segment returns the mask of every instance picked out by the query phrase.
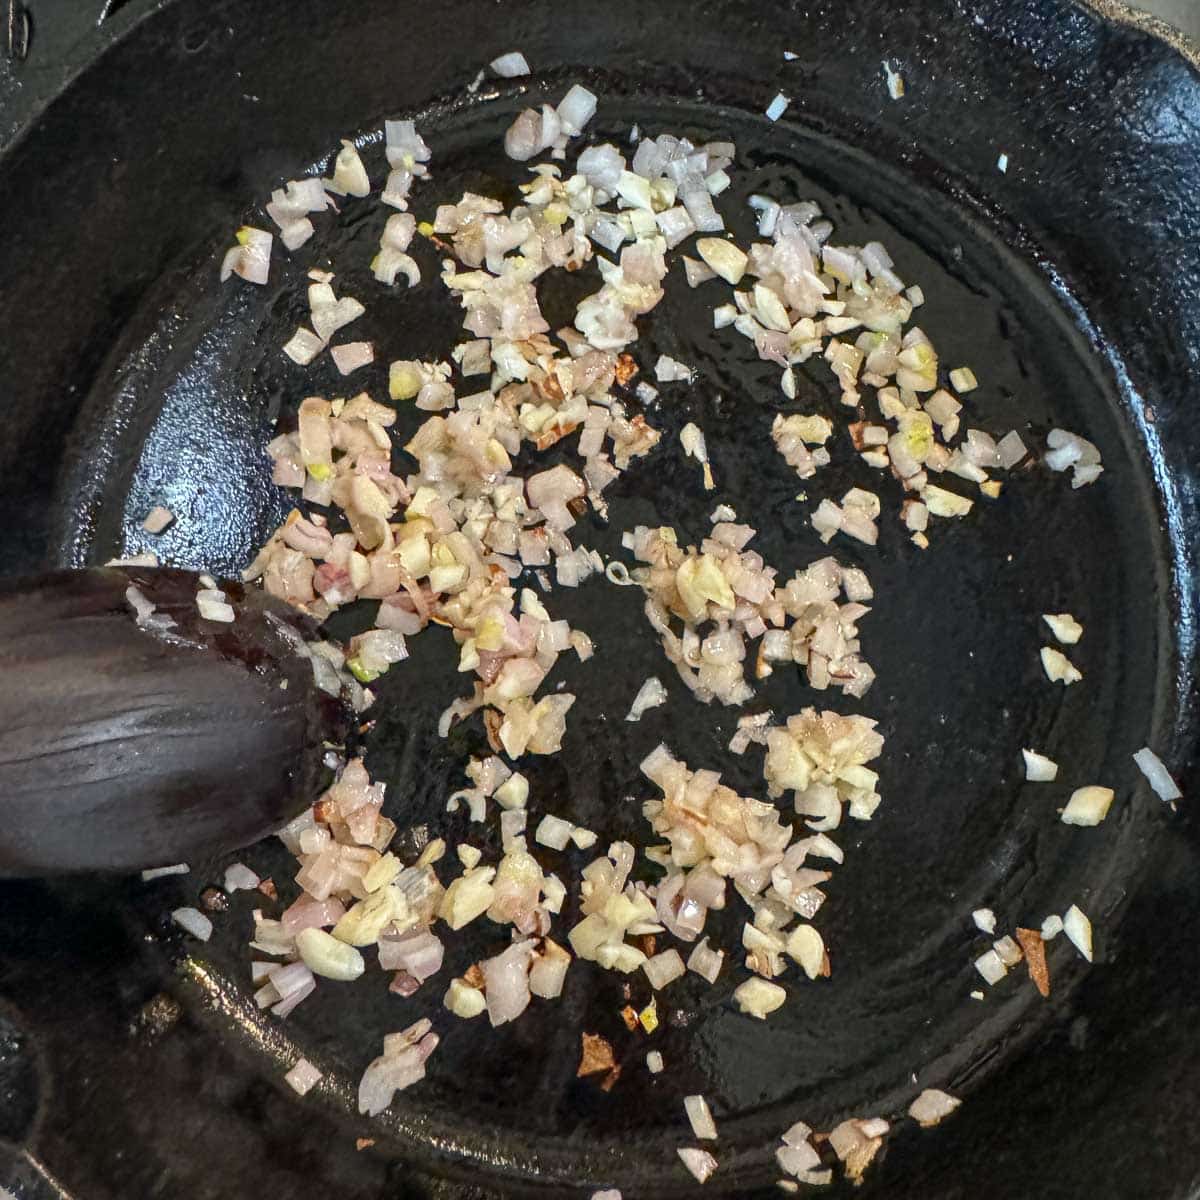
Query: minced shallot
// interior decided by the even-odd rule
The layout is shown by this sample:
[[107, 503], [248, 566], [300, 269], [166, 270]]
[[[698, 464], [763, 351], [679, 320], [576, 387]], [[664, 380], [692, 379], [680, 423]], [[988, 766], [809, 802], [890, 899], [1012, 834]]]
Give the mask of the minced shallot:
[[1149, 747], [1144, 747], [1133, 755], [1134, 761], [1160, 799], [1167, 803], [1182, 798], [1182, 793], [1162, 761]]
[[[819, 364], [837, 383], [831, 408], [845, 407], [854, 459], [899, 486], [902, 531], [924, 549], [937, 522], [973, 512], [966, 487], [998, 496], [995, 478], [1029, 457], [1020, 435], [968, 428], [975, 373], [946, 367], [912, 314], [925, 300], [880, 242], [840, 246], [817, 204], [757, 194], [749, 200], [758, 241], [735, 242], [714, 202], [732, 185], [737, 147], [664, 135], [590, 144], [566, 167], [568, 150], [597, 114], [597, 96], [577, 83], [556, 103], [525, 108], [503, 136], [509, 158], [532, 164], [511, 205], [468, 191], [422, 220], [408, 210], [413, 183], [428, 177], [431, 152], [410, 119], [385, 122], [385, 221], [371, 272], [380, 288], [441, 282], [461, 311], [462, 342], [389, 363], [386, 399], [308, 395], [268, 447], [272, 482], [297, 497], [243, 576], [319, 622], [354, 605], [367, 617], [347, 646], [300, 643], [319, 686], [368, 708], [375, 680], [406, 665], [411, 639], [437, 624], [453, 643], [464, 685], [437, 722], [442, 738], [463, 720], [483, 727], [462, 787], [438, 798], [473, 834], [454, 846], [424, 828], [410, 850], [384, 812], [385, 786], [331, 748], [334, 784], [279, 835], [298, 863], [298, 895], [276, 918], [254, 913], [256, 1003], [283, 1017], [326, 981], [353, 981], [377, 963], [401, 1003], [444, 968], [447, 929], [494, 932], [493, 952], [438, 989], [441, 1019], [516, 1021], [532, 1003], [560, 998], [575, 958], [621, 974], [643, 993], [623, 1014], [630, 1029], [650, 1035], [667, 1016], [643, 998], [691, 973], [712, 986], [736, 952], [733, 1006], [760, 1020], [831, 970], [824, 939], [813, 923], [843, 849], [829, 837], [847, 815], [868, 821], [880, 802], [875, 764], [884, 740], [869, 717], [817, 709], [739, 714], [731, 751], [763, 747], [766, 799], [742, 795], [706, 765], [693, 768], [659, 745], [641, 764], [657, 793], [641, 802], [653, 843], [612, 842], [582, 869], [578, 892], [535, 859], [593, 848], [599, 835], [548, 809], [528, 758], [560, 751], [576, 696], [554, 674], [563, 656], [602, 663], [607, 648], [557, 614], [551, 588], [584, 586], [595, 574], [640, 589], [645, 619], [695, 700], [743, 706], [772, 673], [790, 662], [813, 688], [861, 698], [875, 679], [857, 628], [875, 594], [866, 572], [828, 557], [804, 563], [787, 580], [750, 545], [757, 533], [723, 503], [696, 545], [670, 526], [627, 528], [620, 540], [634, 562], [607, 561], [585, 543], [592, 518], [608, 522], [612, 485], [658, 449], [666, 425], [714, 486], [705, 436], [696, 420], [669, 424], [672, 389], [637, 380], [639, 326], [662, 302], [679, 247], [688, 285], [713, 290], [715, 328], [731, 328], [780, 372], [774, 419], [746, 412], [798, 478], [809, 480], [838, 454], [834, 420], [799, 404], [803, 363]], [[364, 301], [335, 293], [331, 271], [310, 271], [309, 319], [283, 347], [292, 362], [307, 367], [327, 348], [343, 377], [375, 361], [372, 342], [330, 342], [367, 310]], [[369, 195], [368, 143], [343, 142], [329, 178], [288, 181], [266, 207], [289, 251], [315, 236], [310, 214], [336, 208], [329, 195]], [[439, 1037], [425, 1018], [388, 1037], [360, 1080], [359, 1110], [375, 1116], [424, 1074]], [[878, 544], [885, 507], [877, 491], [858, 487], [815, 502], [808, 516], [819, 538]], [[827, 1141], [855, 1182], [878, 1152], [889, 1123], [851, 1118], [832, 1129]], [[797, 1122], [776, 1152], [787, 1185], [829, 1183], [811, 1128]], [[1056, 428], [1043, 461], [1082, 486], [1103, 470], [1093, 444]], [[263, 285], [269, 277], [272, 234], [243, 226], [220, 271]], [[563, 328], [552, 329], [538, 289], [551, 271], [593, 276]], [[975, 962], [991, 985], [1023, 956], [1006, 935]], [[715, 948], [708, 915], [740, 904], [741, 947]], [[207, 580], [195, 599], [202, 617], [228, 624], [236, 615], [224, 589]], [[926, 1125], [958, 1106], [946, 1093], [926, 1089], [909, 1111]], [[690, 1094], [684, 1104], [696, 1138], [717, 1137], [705, 1098]], [[664, 353], [653, 362], [657, 383], [694, 382], [694, 368]], [[651, 675], [634, 697], [627, 721], [666, 701], [666, 687]], [[1075, 792], [1063, 820], [1103, 818], [1095, 788]], [[1134, 757], [1160, 796], [1179, 793], [1149, 750]], [[680, 1147], [680, 1160], [701, 1184], [718, 1165], [706, 1150]], [[1091, 925], [1074, 906], [1061, 926], [1090, 959]], [[1058, 650], [1042, 649], [1047, 676], [1070, 684], [1082, 677]], [[489, 64], [505, 80], [529, 75], [526, 57], [511, 50]], [[1082, 630], [1067, 613], [1045, 617], [1059, 642], [1076, 642]], [[237, 862], [224, 875], [228, 891], [267, 885]], [[212, 925], [197, 909], [176, 909], [175, 921], [202, 937]], [[1055, 763], [1025, 750], [1027, 779], [1052, 779]], [[302, 1059], [287, 1078], [303, 1094], [321, 1075]], [[143, 594], [126, 596], [140, 624], [159, 619]], [[620, 1069], [610, 1050], [602, 1086], [611, 1088]], [[777, 121], [790, 103], [781, 92], [766, 110]], [[977, 909], [976, 924], [994, 933], [995, 914]]]

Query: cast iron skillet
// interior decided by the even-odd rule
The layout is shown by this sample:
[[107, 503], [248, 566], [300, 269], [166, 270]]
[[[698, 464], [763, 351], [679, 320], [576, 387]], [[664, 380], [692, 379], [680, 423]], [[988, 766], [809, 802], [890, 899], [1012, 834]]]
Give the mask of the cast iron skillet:
[[[365, 271], [385, 214], [369, 205], [274, 270], [268, 288], [218, 287], [215, 268], [230, 232], [274, 186], [355, 134], [378, 177], [382, 118], [416, 115], [436, 154], [420, 212], [468, 187], [509, 189], [519, 177], [495, 147], [525, 95], [553, 98], [581, 78], [602, 96], [594, 136], [625, 137], [630, 126], [737, 140], [739, 181], [724, 205], [742, 239], [749, 191], [819, 199], [847, 241], [880, 236], [930, 299], [920, 318], [950, 363], [970, 363], [984, 380], [970, 423], [1039, 440], [1054, 423], [1085, 433], [1101, 446], [1107, 474], [1081, 493], [1035, 466], [921, 554], [886, 520], [879, 551], [837, 550], [869, 569], [882, 601], [863, 632], [880, 680], [862, 706], [887, 732], [883, 806], [874, 822], [843, 832], [847, 853], [820, 919], [835, 962], [831, 984], [805, 987], [766, 1025], [734, 1014], [727, 991], [674, 984], [653, 1042], [623, 1030], [619, 981], [577, 969], [564, 999], [494, 1033], [440, 1016], [438, 984], [410, 1004], [385, 994], [386, 981], [323, 988], [285, 1024], [260, 1017], [250, 1000], [244, 943], [256, 897], [236, 896], [208, 946], [179, 940], [163, 915], [221, 877], [217, 862], [170, 882], [6, 885], [0, 893], [0, 1182], [24, 1197], [139, 1197], [584, 1195], [610, 1185], [630, 1196], [693, 1194], [673, 1148], [690, 1142], [680, 1097], [705, 1092], [723, 1133], [710, 1192], [774, 1195], [771, 1148], [798, 1117], [821, 1129], [848, 1115], [899, 1115], [919, 1086], [942, 1086], [967, 1099], [960, 1113], [932, 1134], [901, 1124], [860, 1194], [893, 1197], [1188, 1196], [1200, 1171], [1200, 1138], [1187, 1114], [1200, 1093], [1195, 990], [1200, 876], [1192, 807], [1165, 809], [1137, 777], [1128, 755], [1149, 741], [1196, 791], [1195, 655], [1200, 265], [1200, 79], [1187, 50], [1063, 0], [643, 5], [457, 3], [447, 11], [391, 3], [110, 3], [100, 21], [71, 4], [12, 10], [12, 59], [0, 70], [0, 491], [7, 571], [92, 562], [144, 544], [139, 521], [151, 502], [168, 503], [180, 520], [156, 545], [172, 561], [234, 573], [286, 508], [269, 483], [260, 448], [301, 396], [337, 380], [292, 369], [276, 349], [301, 314], [295, 281], [309, 264], [332, 262], [346, 291], [369, 301], [355, 334], [376, 339], [386, 359], [430, 355], [458, 329], [455, 309], [436, 287], [384, 297]], [[835, 406], [827, 376], [814, 370], [793, 406], [743, 344], [705, 331], [714, 293], [689, 293], [676, 276], [638, 349], [643, 364], [665, 351], [701, 367], [697, 388], [666, 390], [661, 452], [612, 488], [614, 528], [585, 523], [584, 537], [612, 553], [620, 526], [660, 519], [699, 536], [712, 503], [672, 447], [689, 417], [706, 428], [718, 481], [785, 572], [822, 551], [764, 434], [774, 410]], [[760, 762], [724, 751], [734, 714], [702, 710], [680, 692], [634, 728], [614, 719], [661, 656], [630, 596], [596, 583], [555, 597], [556, 611], [593, 634], [601, 657], [559, 673], [581, 695], [564, 751], [538, 775], [532, 808], [566, 811], [610, 837], [640, 832], [638, 759], [659, 740], [751, 790]], [[386, 680], [368, 764], [388, 784], [392, 816], [481, 838], [439, 812], [481, 734], [469, 724], [440, 742], [432, 718], [458, 688], [434, 633]], [[1051, 947], [1052, 1000], [1014, 978], [975, 1003], [973, 907], [990, 904], [1010, 929], [1075, 902], [1097, 926], [1098, 962], [1087, 970], [1061, 938]], [[383, 1036], [429, 1010], [445, 1035], [428, 1080], [371, 1123], [353, 1114], [352, 1087]], [[1019, 747], [1050, 751], [1071, 783], [1110, 782], [1121, 799], [1101, 830], [1067, 830], [1054, 817], [1065, 793], [1020, 783]], [[1065, 694], [1040, 678], [1038, 613], [1066, 609], [1082, 619], [1084, 684]], [[580, 1029], [608, 1034], [626, 1070], [609, 1095], [573, 1080]], [[515, 46], [536, 66], [532, 79], [464, 90], [479, 66]], [[326, 1070], [326, 1082], [301, 1104], [279, 1082], [300, 1052]], [[791, 710], [819, 698], [779, 671], [756, 703]], [[286, 855], [267, 843], [239, 856], [289, 892]], [[811, 493], [838, 496], [858, 474], [845, 447]], [[483, 928], [449, 960], [446, 977], [501, 941]], [[881, 59], [900, 64], [909, 94], [888, 100]], [[575, 296], [563, 287], [544, 296], [552, 322], [568, 316]], [[777, 127], [759, 115], [778, 90], [792, 105]], [[654, 1046], [670, 1065], [656, 1080], [642, 1066]]]

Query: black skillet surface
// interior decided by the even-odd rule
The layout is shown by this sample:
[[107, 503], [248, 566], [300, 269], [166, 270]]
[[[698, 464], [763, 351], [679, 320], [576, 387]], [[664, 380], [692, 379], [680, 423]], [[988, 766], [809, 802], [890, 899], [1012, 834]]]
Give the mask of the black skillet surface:
[[[736, 140], [739, 171], [722, 207], [743, 239], [749, 191], [820, 200], [848, 242], [878, 235], [929, 298], [920, 318], [950, 364], [971, 363], [983, 380], [969, 423], [1038, 440], [1053, 423], [1087, 434], [1102, 448], [1107, 474], [1084, 492], [1035, 468], [918, 553], [886, 519], [880, 549], [834, 547], [869, 570], [881, 602], [862, 627], [880, 681], [861, 705], [888, 734], [878, 817], [841, 833], [847, 853], [819, 920], [835, 963], [831, 984], [796, 986], [794, 1001], [764, 1025], [732, 1012], [727, 990], [673, 984], [653, 1040], [625, 1033], [615, 979], [576, 968], [563, 1001], [494, 1032], [441, 1013], [437, 981], [411, 1003], [387, 995], [384, 978], [322, 989], [284, 1024], [259, 1016], [248, 997], [245, 941], [253, 902], [236, 896], [207, 947], [176, 938], [163, 914], [219, 878], [220, 863], [156, 884], [7, 885], [0, 893], [0, 1181], [22, 1196], [185, 1197], [578, 1194], [615, 1184], [628, 1196], [694, 1193], [673, 1152], [690, 1141], [680, 1098], [703, 1090], [721, 1125], [720, 1168], [705, 1190], [748, 1193], [774, 1180], [769, 1150], [796, 1118], [822, 1128], [847, 1115], [898, 1115], [921, 1085], [965, 1095], [963, 1110], [933, 1134], [902, 1124], [860, 1194], [894, 1197], [1187, 1196], [1200, 1172], [1200, 1140], [1184, 1117], [1199, 1090], [1192, 922], [1199, 902], [1194, 818], [1159, 805], [1128, 760], [1147, 741], [1195, 782], [1194, 644], [1197, 432], [1189, 408], [1200, 368], [1197, 320], [1200, 79], [1165, 44], [1063, 3], [928, 3], [901, 15], [861, 2], [803, 9], [660, 5], [634, 12], [460, 4], [452, 17], [370, 1], [356, 5], [126, 5], [88, 35], [49, 5], [35, 13], [30, 57], [0, 74], [0, 119], [2, 496], [13, 571], [47, 558], [78, 564], [141, 545], [140, 516], [160, 500], [181, 518], [158, 545], [171, 560], [234, 572], [284, 510], [259, 455], [275, 416], [336, 377], [292, 368], [276, 351], [299, 317], [297, 278], [326, 260], [369, 311], [350, 333], [378, 340], [382, 361], [444, 349], [458, 318], [437, 285], [385, 296], [365, 271], [385, 213], [355, 204], [260, 289], [215, 283], [215, 263], [248, 204], [353, 133], [375, 142], [382, 117], [415, 114], [434, 151], [434, 181], [418, 192], [418, 213], [470, 186], [510, 189], [519, 176], [495, 148], [523, 93], [554, 98], [581, 77], [602, 97], [593, 137], [623, 137], [630, 126]], [[612, 488], [613, 530], [585, 521], [580, 534], [608, 554], [624, 525], [662, 519], [698, 538], [713, 503], [678, 454], [676, 431], [690, 417], [706, 428], [721, 496], [760, 530], [759, 548], [786, 573], [823, 551], [804, 518], [810, 504], [862, 480], [844, 446], [797, 504], [797, 484], [765, 440], [774, 411], [835, 407], [827, 376], [815, 369], [792, 406], [743, 343], [707, 331], [718, 285], [689, 294], [677, 271], [637, 350], [643, 365], [669, 352], [702, 369], [697, 387], [663, 386], [661, 449]], [[555, 672], [579, 696], [563, 754], [538, 768], [532, 809], [567, 813], [609, 837], [640, 833], [638, 759], [659, 740], [749, 791], [761, 762], [724, 751], [735, 714], [698, 707], [669, 680], [673, 700], [632, 728], [616, 719], [648, 672], [668, 674], [631, 595], [594, 581], [552, 605], [596, 639], [598, 658]], [[495, 846], [439, 810], [481, 734], [469, 725], [440, 743], [434, 715], [459, 688], [438, 632], [386, 679], [368, 763], [388, 783], [391, 815]], [[990, 904], [1009, 928], [1076, 902], [1097, 925], [1097, 965], [1086, 969], [1062, 938], [1051, 947], [1052, 1001], [1015, 976], [976, 1003], [971, 908]], [[373, 1123], [353, 1115], [352, 1087], [382, 1037], [428, 1011], [444, 1036], [427, 1079]], [[1083, 684], [1064, 694], [1040, 677], [1038, 613], [1065, 609], [1084, 621]], [[1069, 830], [1055, 820], [1068, 786], [1099, 780], [1118, 787], [1119, 803], [1101, 830]], [[573, 1081], [580, 1028], [610, 1035], [626, 1070], [610, 1095]], [[537, 68], [532, 80], [464, 91], [478, 66], [516, 44]], [[1019, 747], [1037, 745], [1062, 763], [1062, 788], [1020, 783]], [[326, 1082], [300, 1103], [279, 1082], [300, 1052], [326, 1069]], [[820, 698], [778, 671], [755, 703], [791, 710]], [[288, 889], [286, 855], [267, 843], [238, 856]], [[447, 963], [455, 971], [504, 940], [483, 927]], [[904, 102], [888, 100], [879, 60], [897, 59], [910, 87]], [[793, 101], [778, 127], [758, 115], [779, 89]], [[660, 1048], [669, 1070], [652, 1080], [641, 1062]], [[574, 296], [549, 293], [548, 315], [565, 318]], [[382, 366], [362, 375], [381, 392]], [[378, 143], [364, 154], [381, 177]]]

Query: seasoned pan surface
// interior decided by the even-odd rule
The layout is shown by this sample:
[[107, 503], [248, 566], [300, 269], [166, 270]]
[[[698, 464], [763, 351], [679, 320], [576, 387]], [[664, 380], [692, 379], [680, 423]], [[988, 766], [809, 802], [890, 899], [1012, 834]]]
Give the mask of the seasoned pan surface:
[[[853, 830], [821, 920], [836, 972], [761, 1025], [731, 1011], [727, 990], [675, 984], [654, 1043], [624, 1031], [620, 980], [575, 970], [564, 999], [496, 1032], [442, 1018], [436, 979], [409, 1003], [387, 994], [385, 979], [322, 989], [282, 1025], [253, 1008], [246, 968], [251, 901], [236, 896], [207, 947], [178, 940], [163, 915], [220, 877], [218, 862], [153, 886], [11, 887], [0, 950], [13, 1032], [14, 1145], [83, 1194], [152, 1194], [151, 1176], [195, 1196], [253, 1194], [265, 1180], [344, 1178], [346, 1195], [377, 1195], [382, 1185], [559, 1193], [691, 1194], [673, 1149], [688, 1140], [681, 1096], [704, 1091], [721, 1122], [721, 1167], [707, 1190], [742, 1192], [771, 1185], [777, 1136], [797, 1118], [823, 1128], [847, 1115], [898, 1115], [919, 1086], [943, 1086], [968, 1102], [939, 1132], [897, 1136], [862, 1194], [1010, 1196], [1023, 1178], [1049, 1195], [1110, 1194], [1079, 1127], [1120, 1127], [1132, 1163], [1166, 1086], [1194, 1087], [1183, 1030], [1192, 1003], [1178, 925], [1196, 902], [1190, 817], [1165, 810], [1138, 779], [1128, 755], [1147, 742], [1180, 763], [1191, 746], [1196, 436], [1182, 408], [1199, 341], [1177, 294], [1195, 270], [1195, 199], [1184, 199], [1197, 80], [1156, 41], [1109, 29], [1070, 6], [1046, 5], [1036, 29], [1009, 5], [967, 14], [947, 4], [938, 45], [900, 23], [885, 42], [868, 5], [843, 22], [822, 11], [749, 20], [719, 6], [673, 26], [666, 8], [615, 36], [584, 13], [561, 24], [467, 7], [451, 37], [418, 55], [391, 6], [311, 14], [304, 40], [236, 4], [206, 15], [178, 3], [133, 27], [8, 150], [0, 200], [20, 235], [8, 243], [5, 372], [11, 512], [46, 520], [27, 551], [78, 565], [142, 546], [141, 516], [160, 501], [180, 518], [156, 544], [170, 560], [234, 574], [287, 508], [270, 484], [261, 448], [303, 395], [338, 388], [338, 378], [295, 369], [277, 350], [299, 319], [303, 269], [328, 265], [369, 310], [354, 329], [389, 358], [430, 356], [453, 338], [459, 317], [438, 284], [384, 297], [366, 270], [385, 215], [373, 209], [320, 235], [262, 290], [217, 285], [219, 253], [250, 202], [352, 133], [379, 177], [381, 118], [415, 114], [436, 158], [419, 210], [472, 190], [511, 189], [520, 177], [496, 147], [527, 91], [550, 97], [582, 78], [602, 97], [593, 137], [622, 139], [630, 128], [732, 138], [740, 151], [731, 225], [745, 239], [748, 193], [818, 199], [846, 241], [881, 239], [929, 298], [920, 318], [948, 362], [970, 363], [985, 383], [970, 423], [1039, 441], [1053, 424], [1082, 432], [1101, 446], [1107, 473], [1083, 493], [1035, 467], [921, 553], [886, 519], [880, 548], [837, 547], [871, 575], [879, 600], [863, 632], [879, 681], [861, 706], [888, 734], [877, 819]], [[687, 419], [705, 428], [721, 492], [760, 533], [755, 545], [786, 573], [823, 553], [767, 434], [773, 412], [838, 408], [826, 375], [814, 369], [793, 405], [743, 342], [710, 331], [711, 297], [671, 273], [667, 301], [646, 321], [639, 361], [667, 352], [701, 369], [695, 388], [663, 387], [661, 450], [612, 487], [611, 527], [591, 520], [582, 536], [609, 556], [630, 524], [664, 522], [699, 538], [713, 503], [673, 447]], [[619, 720], [644, 677], [666, 665], [632, 595], [598, 581], [554, 596], [556, 612], [594, 637], [598, 657], [558, 675], [581, 698], [563, 750], [538, 773], [531, 811], [566, 812], [604, 837], [643, 836], [637, 761], [659, 741], [750, 792], [759, 762], [725, 751], [736, 713], [699, 708], [670, 680], [671, 702], [632, 727]], [[458, 691], [447, 639], [432, 631], [384, 682], [368, 759], [397, 821], [471, 834], [441, 811], [483, 733], [469, 724], [438, 740], [436, 715]], [[1009, 925], [1033, 923], [1078, 901], [1093, 917], [1101, 953], [1089, 971], [1061, 939], [1051, 948], [1052, 1000], [1013, 985], [975, 1003], [971, 909], [991, 905]], [[428, 1080], [371, 1123], [353, 1115], [353, 1087], [383, 1035], [429, 1010], [445, 1034]], [[1051, 747], [1066, 777], [1117, 785], [1120, 803], [1100, 831], [1059, 825], [1052, 798], [1020, 782], [1020, 746]], [[1040, 673], [1038, 613], [1065, 609], [1083, 620], [1085, 688], [1051, 690]], [[573, 1078], [581, 1029], [609, 1035], [626, 1069], [611, 1094]], [[467, 96], [462, 84], [510, 41], [536, 64], [533, 79]], [[77, 1145], [81, 1080], [123, 1131], [106, 1147]], [[327, 1070], [327, 1083], [300, 1106], [277, 1082], [300, 1053]], [[784, 712], [824, 699], [778, 671], [755, 701]], [[834, 497], [862, 477], [844, 451], [811, 489]], [[286, 887], [287, 855], [267, 843], [237, 856]], [[483, 928], [454, 949], [445, 977], [500, 944]], [[878, 59], [904, 63], [911, 97], [888, 101]], [[143, 128], [146, 79], [171, 97], [156, 132]], [[1071, 105], [1107, 81], [1125, 100], [1084, 116]], [[795, 96], [787, 119], [774, 127], [758, 114], [777, 89]], [[1028, 1164], [1023, 1144], [1050, 1139], [1048, 1179]], [[544, 295], [551, 323], [568, 318], [575, 294]], [[103, 155], [85, 136], [103, 113], [112, 130]], [[653, 1045], [670, 1069], [652, 1080], [641, 1061]], [[313, 96], [308, 63], [338, 82]], [[1159, 1162], [1164, 1194], [1188, 1173]]]

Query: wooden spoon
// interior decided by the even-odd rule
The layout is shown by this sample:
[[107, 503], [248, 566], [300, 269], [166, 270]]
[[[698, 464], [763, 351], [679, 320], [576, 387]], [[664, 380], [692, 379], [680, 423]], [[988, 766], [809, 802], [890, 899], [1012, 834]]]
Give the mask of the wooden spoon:
[[188, 861], [243, 846], [279, 828], [316, 798], [328, 773], [323, 761], [329, 745], [343, 745], [355, 726], [349, 704], [318, 689], [305, 645], [322, 639], [317, 623], [257, 590], [226, 582], [220, 585], [236, 615], [231, 623], [202, 617], [195, 598], [203, 585], [197, 573], [173, 568], [112, 567], [48, 573], [31, 579], [0, 582], [0, 875], [39, 875], [95, 870], [124, 871]]

